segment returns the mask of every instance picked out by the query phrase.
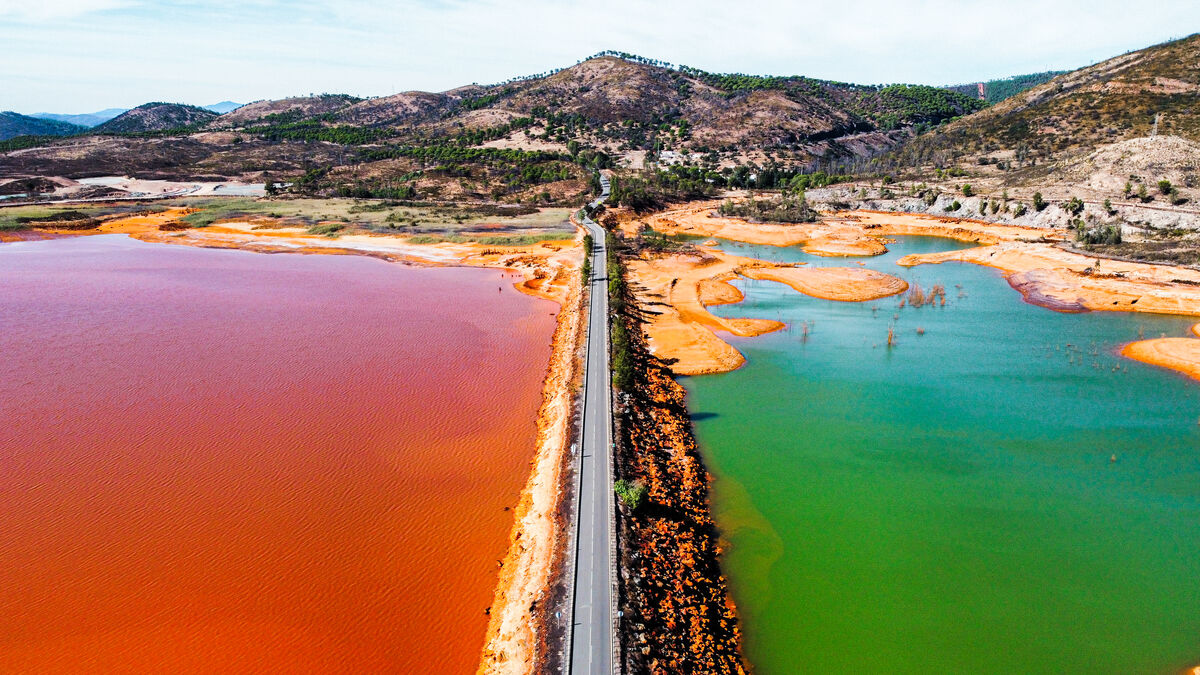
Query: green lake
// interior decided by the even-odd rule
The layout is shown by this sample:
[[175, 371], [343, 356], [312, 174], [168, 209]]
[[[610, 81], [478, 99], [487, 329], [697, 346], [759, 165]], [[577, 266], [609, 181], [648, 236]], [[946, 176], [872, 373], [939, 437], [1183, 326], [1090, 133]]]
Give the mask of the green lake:
[[[1062, 314], [1025, 303], [996, 270], [960, 263], [900, 268], [893, 263], [901, 255], [963, 247], [938, 238], [901, 237], [884, 257], [823, 259], [789, 249], [720, 242], [723, 248], [741, 255], [835, 266], [864, 264], [924, 285], [945, 284], [947, 305], [899, 308], [900, 296], [863, 304], [815, 300], [771, 281], [739, 281], [747, 300], [713, 309], [721, 315], [780, 319], [789, 325], [784, 331], [754, 338], [726, 338], [746, 355], [747, 365], [729, 374], [683, 378], [705, 458], [714, 477], [713, 510], [727, 544], [724, 566], [745, 625], [747, 657], [760, 675], [804, 673], [1000, 673], [1175, 674], [1200, 661], [1200, 383], [1116, 355], [1117, 346], [1139, 337], [1184, 336], [1195, 318], [1123, 313]], [[896, 347], [886, 346], [889, 324], [895, 324]]]

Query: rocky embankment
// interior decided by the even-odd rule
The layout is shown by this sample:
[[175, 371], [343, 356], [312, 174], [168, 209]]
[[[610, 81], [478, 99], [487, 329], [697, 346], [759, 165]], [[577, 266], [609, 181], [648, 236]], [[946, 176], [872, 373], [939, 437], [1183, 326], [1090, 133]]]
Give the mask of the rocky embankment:
[[676, 382], [665, 364], [647, 352], [641, 332], [635, 324], [631, 343], [636, 367], [634, 395], [621, 394], [618, 416], [616, 477], [647, 488], [644, 500], [635, 508], [620, 506], [621, 573], [620, 588], [623, 671], [633, 673], [745, 673], [740, 653], [741, 636], [736, 612], [720, 569], [718, 535], [709, 510], [708, 493], [709, 478], [698, 451], [682, 386]]

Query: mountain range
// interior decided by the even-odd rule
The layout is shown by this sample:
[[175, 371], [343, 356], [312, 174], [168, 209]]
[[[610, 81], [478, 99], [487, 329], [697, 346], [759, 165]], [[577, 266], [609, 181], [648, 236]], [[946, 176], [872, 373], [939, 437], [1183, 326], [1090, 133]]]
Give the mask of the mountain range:
[[[1177, 136], [1187, 152], [1200, 137], [1196, 100], [1200, 90], [1200, 36], [1195, 35], [1119, 56], [1076, 71], [1041, 73], [954, 87], [911, 85], [860, 85], [805, 77], [713, 73], [616, 52], [604, 52], [566, 68], [490, 85], [473, 84], [441, 92], [410, 91], [367, 100], [342, 93], [259, 101], [220, 114], [202, 107], [153, 102], [122, 113], [90, 129], [94, 136], [15, 138], [1, 145], [0, 164], [0, 175], [62, 175], [120, 173], [163, 177], [212, 176], [261, 180], [265, 175], [310, 180], [297, 184], [358, 193], [430, 178], [439, 166], [445, 180], [427, 186], [431, 197], [481, 177], [483, 195], [498, 194], [528, 179], [529, 165], [598, 153], [617, 166], [688, 164], [713, 170], [748, 164], [845, 173], [870, 173], [893, 167], [990, 167], [999, 183], [1040, 180], [1039, 173], [1116, 143], [1157, 134]], [[79, 127], [47, 127], [50, 121], [9, 114], [0, 139], [18, 134], [80, 134]], [[567, 168], [545, 169], [556, 176]]]
[[[91, 113], [68, 114], [43, 112], [34, 113], [23, 117], [27, 117], [62, 122], [81, 127], [90, 128], [99, 126], [129, 111], [127, 108], [109, 108]], [[242, 106], [242, 104], [230, 101], [223, 101], [219, 103], [207, 105], [201, 107], [219, 115], [233, 111]], [[27, 123], [30, 130], [22, 133], [32, 135], [43, 134], [33, 123]], [[1, 141], [12, 136], [0, 136]], [[64, 134], [44, 134], [46, 135], [66, 135]], [[78, 133], [78, 131], [71, 131], [70, 133]], [[20, 133], [12, 135], [23, 135]]]

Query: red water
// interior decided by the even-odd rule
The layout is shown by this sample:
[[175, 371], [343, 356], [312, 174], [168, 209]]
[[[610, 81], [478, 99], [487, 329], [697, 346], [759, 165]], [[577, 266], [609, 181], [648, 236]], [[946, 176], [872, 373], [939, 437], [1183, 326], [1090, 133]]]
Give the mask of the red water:
[[114, 236], [0, 244], [0, 672], [415, 673], [473, 672], [482, 645], [492, 593], [515, 505], [533, 454], [535, 421], [556, 306], [513, 291], [494, 270], [415, 269], [356, 256], [269, 255], [145, 244]]

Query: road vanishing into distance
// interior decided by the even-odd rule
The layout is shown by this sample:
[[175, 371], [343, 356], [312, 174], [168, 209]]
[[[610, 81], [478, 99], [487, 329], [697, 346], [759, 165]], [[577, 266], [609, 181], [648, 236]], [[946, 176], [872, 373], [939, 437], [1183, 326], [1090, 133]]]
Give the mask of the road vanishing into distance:
[[[589, 311], [584, 377], [584, 394], [576, 518], [576, 543], [568, 672], [574, 675], [612, 675], [614, 662], [615, 582], [613, 559], [615, 552], [614, 494], [612, 482], [611, 396], [608, 341], [608, 300], [606, 239], [604, 229], [584, 214], [582, 221], [593, 238]], [[602, 194], [591, 205], [599, 205], [607, 199], [610, 189], [608, 178], [601, 176]]]

